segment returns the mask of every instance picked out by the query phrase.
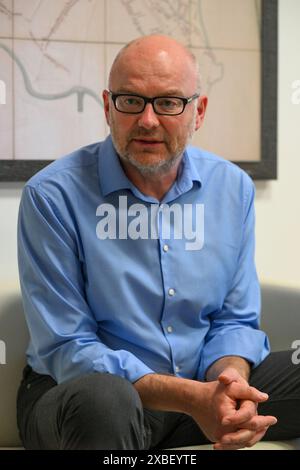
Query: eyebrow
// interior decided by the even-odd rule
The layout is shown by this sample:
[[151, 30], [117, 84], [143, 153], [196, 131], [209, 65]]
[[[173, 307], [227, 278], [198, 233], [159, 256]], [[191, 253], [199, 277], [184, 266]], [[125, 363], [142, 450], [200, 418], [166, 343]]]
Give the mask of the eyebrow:
[[[177, 89], [170, 89], [163, 92], [158, 95], [154, 95], [158, 97], [163, 96], [185, 96], [184, 94]], [[115, 93], [121, 93], [137, 95], [141, 96], [145, 96], [135, 91], [124, 88], [121, 87], [118, 91], [114, 92]]]

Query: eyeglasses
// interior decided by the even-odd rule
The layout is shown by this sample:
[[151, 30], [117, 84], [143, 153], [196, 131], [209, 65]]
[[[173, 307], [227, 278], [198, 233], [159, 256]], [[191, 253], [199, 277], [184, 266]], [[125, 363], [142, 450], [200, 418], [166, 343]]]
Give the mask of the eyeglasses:
[[190, 97], [166, 96], [162, 96], [150, 98], [135, 94], [115, 93], [108, 91], [113, 101], [116, 110], [123, 113], [132, 114], [138, 114], [143, 112], [148, 102], [151, 103], [156, 114], [161, 115], [179, 115], [183, 113], [187, 104], [188, 104], [200, 96], [199, 94], [195, 94]]

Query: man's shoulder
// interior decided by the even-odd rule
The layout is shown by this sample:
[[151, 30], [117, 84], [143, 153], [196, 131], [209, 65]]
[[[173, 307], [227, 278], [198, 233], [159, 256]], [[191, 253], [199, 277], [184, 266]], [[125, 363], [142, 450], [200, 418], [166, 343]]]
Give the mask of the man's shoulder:
[[237, 165], [224, 158], [204, 149], [198, 147], [192, 146], [188, 146], [187, 151], [189, 157], [200, 176], [205, 179], [214, 175], [217, 177], [221, 176], [224, 182], [227, 181], [232, 183], [234, 181], [238, 182], [242, 181], [247, 184], [251, 186], [253, 185], [252, 180], [246, 172]]
[[27, 181], [26, 185], [36, 189], [44, 187], [54, 182], [66, 185], [70, 182], [77, 178], [81, 178], [86, 174], [95, 172], [89, 167], [97, 167], [99, 151], [102, 143], [101, 142], [97, 142], [78, 149], [66, 155], [65, 155], [46, 166]]

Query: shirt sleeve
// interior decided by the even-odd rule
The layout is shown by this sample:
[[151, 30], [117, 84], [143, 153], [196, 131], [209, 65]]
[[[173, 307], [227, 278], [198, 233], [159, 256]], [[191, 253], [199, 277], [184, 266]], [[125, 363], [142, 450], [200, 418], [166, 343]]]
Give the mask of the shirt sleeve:
[[249, 182], [250, 186], [245, 201], [243, 233], [236, 271], [231, 283], [231, 287], [224, 301], [222, 309], [215, 312], [211, 315], [211, 326], [205, 340], [205, 344], [202, 352], [198, 376], [198, 380], [205, 380], [207, 369], [217, 360], [225, 356], [239, 356], [249, 361], [255, 368], [270, 353], [269, 341], [265, 333], [259, 329], [261, 300], [260, 295], [260, 288], [257, 276], [254, 259], [255, 243], [255, 222], [254, 199], [255, 192], [253, 183]]
[[87, 302], [81, 263], [78, 251], [75, 233], [71, 231], [69, 226], [62, 221], [59, 213], [48, 198], [37, 189], [26, 186], [23, 192], [19, 213], [18, 228], [18, 256], [20, 280], [25, 314], [30, 333], [31, 341], [29, 357], [31, 364], [36, 371], [50, 375], [59, 383], [86, 373], [99, 372], [116, 374], [132, 382], [153, 371], [130, 352], [123, 350], [112, 350], [100, 341], [97, 335], [98, 324]]

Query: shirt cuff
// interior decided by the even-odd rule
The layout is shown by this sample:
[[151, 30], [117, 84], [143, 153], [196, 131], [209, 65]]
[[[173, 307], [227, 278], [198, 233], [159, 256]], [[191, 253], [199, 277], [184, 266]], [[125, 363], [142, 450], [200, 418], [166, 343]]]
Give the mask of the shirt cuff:
[[225, 334], [214, 336], [203, 348], [197, 379], [201, 381], [205, 381], [206, 373], [209, 367], [216, 361], [222, 357], [227, 356], [238, 356], [243, 358], [250, 362], [255, 367], [259, 365], [267, 356], [270, 352], [270, 348], [269, 341], [266, 335], [263, 331], [249, 328], [237, 329], [225, 332]]
[[101, 361], [97, 360], [94, 361], [94, 371], [105, 373], [109, 373], [113, 374], [118, 375], [129, 381], [133, 383], [140, 379], [142, 377], [148, 374], [156, 373], [140, 360], [128, 351], [120, 351], [113, 351], [106, 353], [104, 359], [103, 357]]

